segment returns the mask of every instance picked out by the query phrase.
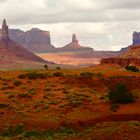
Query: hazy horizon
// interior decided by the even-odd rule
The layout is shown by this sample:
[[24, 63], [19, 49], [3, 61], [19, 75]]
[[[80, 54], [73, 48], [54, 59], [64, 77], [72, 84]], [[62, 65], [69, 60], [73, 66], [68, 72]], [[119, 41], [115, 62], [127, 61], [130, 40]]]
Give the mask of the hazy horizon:
[[136, 0], [130, 1], [132, 0], [126, 0], [122, 1], [110, 0], [103, 1], [99, 0], [76, 0], [78, 1], [70, 0], [39, 0], [41, 1], [35, 0], [25, 0], [21, 2], [20, 0], [0, 0], [0, 19], [2, 23], [3, 18], [6, 18], [10, 28], [16, 28], [21, 29], [25, 31], [35, 27], [35, 28], [39, 28], [45, 30], [50, 31], [51, 35], [52, 44], [57, 47], [62, 47], [71, 41], [71, 34], [76, 33], [78, 38], [81, 45], [86, 46], [92, 47], [96, 50], [119, 50], [122, 48], [126, 47], [132, 43], [132, 35], [133, 31], [140, 31], [140, 18], [139, 20], [140, 15], [139, 13], [140, 1]]

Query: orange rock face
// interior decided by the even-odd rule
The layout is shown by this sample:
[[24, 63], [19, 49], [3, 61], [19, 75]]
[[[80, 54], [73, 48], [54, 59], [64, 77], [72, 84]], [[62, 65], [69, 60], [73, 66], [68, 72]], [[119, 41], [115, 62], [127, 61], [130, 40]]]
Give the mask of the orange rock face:
[[140, 59], [134, 58], [104, 58], [101, 60], [101, 64], [117, 64], [122, 66], [126, 66], [131, 64], [140, 66]]

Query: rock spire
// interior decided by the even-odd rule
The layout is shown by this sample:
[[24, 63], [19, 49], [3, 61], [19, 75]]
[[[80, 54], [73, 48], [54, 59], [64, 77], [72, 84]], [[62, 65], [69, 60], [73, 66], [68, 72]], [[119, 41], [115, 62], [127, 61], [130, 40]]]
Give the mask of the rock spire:
[[140, 45], [140, 32], [136, 32], [136, 30], [133, 34], [133, 45]]
[[72, 34], [72, 43], [74, 43], [78, 44], [78, 40], [77, 39], [76, 34]]
[[8, 26], [5, 19], [4, 18], [2, 25], [2, 34], [1, 41], [8, 42], [9, 40], [9, 35]]

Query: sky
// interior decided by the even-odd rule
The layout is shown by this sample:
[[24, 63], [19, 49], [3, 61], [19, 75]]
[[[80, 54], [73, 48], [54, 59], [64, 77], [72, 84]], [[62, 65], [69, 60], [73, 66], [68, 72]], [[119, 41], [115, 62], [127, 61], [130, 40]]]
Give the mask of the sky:
[[115, 51], [120, 49], [126, 47], [132, 43], [132, 33], [135, 31], [140, 31], [140, 0], [0, 0], [0, 21], [2, 22], [3, 18], [6, 18], [10, 28], [19, 28], [25, 31], [34, 28], [41, 28], [39, 29], [50, 31], [51, 35], [52, 44], [57, 47], [62, 47], [69, 43], [71, 40], [72, 33], [76, 33], [80, 43], [83, 46], [91, 47], [97, 50], [113, 50]]

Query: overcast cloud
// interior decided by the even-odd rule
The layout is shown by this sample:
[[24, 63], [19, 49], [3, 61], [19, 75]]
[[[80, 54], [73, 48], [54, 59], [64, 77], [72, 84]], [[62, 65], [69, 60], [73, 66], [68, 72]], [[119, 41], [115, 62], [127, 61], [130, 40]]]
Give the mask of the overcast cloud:
[[57, 47], [61, 47], [65, 45], [70, 42], [72, 33], [76, 33], [81, 45], [88, 46], [92, 47], [97, 50], [118, 50], [122, 47], [125, 47], [131, 44], [131, 38], [133, 31], [140, 31], [140, 0], [0, 0], [0, 20], [2, 21], [3, 18], [6, 18], [11, 28], [19, 28], [24, 30], [28, 30], [33, 27], [37, 27], [45, 30], [49, 30], [51, 32], [52, 44]]

